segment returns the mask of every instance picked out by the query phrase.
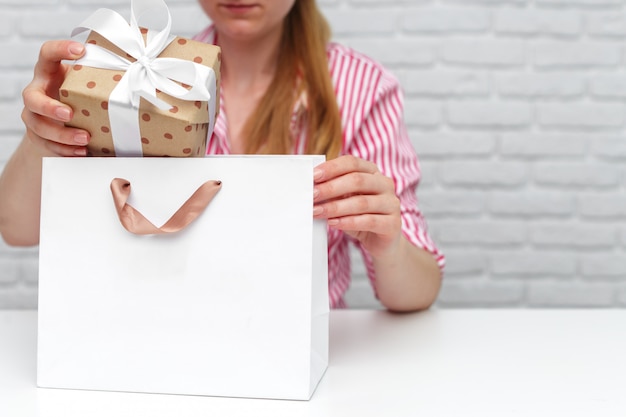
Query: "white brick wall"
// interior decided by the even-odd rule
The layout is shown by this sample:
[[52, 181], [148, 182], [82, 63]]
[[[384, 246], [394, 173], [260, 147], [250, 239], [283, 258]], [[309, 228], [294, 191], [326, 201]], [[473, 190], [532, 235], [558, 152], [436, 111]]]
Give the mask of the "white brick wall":
[[[413, 143], [420, 154], [424, 177], [418, 196], [434, 237], [447, 254], [448, 264], [439, 306], [556, 306], [609, 307], [626, 306], [626, 195], [625, 190], [626, 130], [626, 0], [320, 0], [339, 40], [380, 60], [398, 75], [406, 92], [406, 117]], [[30, 78], [40, 43], [45, 39], [63, 37], [96, 7], [111, 7], [128, 16], [128, 0], [0, 0], [0, 117], [0, 166], [4, 163], [22, 135], [20, 91]], [[36, 306], [37, 280], [37, 248], [15, 249], [0, 243], [0, 308]], [[190, 36], [207, 23], [194, 0], [168, 0], [177, 34]], [[355, 282], [348, 298], [354, 307], [376, 306], [361, 265], [354, 266]]]

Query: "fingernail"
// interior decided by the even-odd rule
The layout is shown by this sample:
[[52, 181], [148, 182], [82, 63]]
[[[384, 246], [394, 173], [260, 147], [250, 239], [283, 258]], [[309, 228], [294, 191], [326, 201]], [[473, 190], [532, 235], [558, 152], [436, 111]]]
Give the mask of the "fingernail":
[[70, 45], [69, 50], [73, 55], [80, 55], [82, 54], [84, 50], [84, 46], [83, 45], [78, 43], [75, 43]]
[[71, 117], [71, 112], [68, 108], [64, 107], [57, 107], [55, 111], [55, 113], [56, 117], [62, 121], [69, 121]]
[[74, 149], [74, 154], [77, 156], [86, 156], [87, 154], [87, 149], [85, 148], [78, 148]]
[[320, 193], [319, 189], [316, 187], [314, 187], [313, 198], [315, 200], [317, 199]]
[[313, 172], [313, 178], [316, 180], [321, 178], [323, 174], [323, 171], [321, 169], [315, 168]]
[[83, 132], [75, 134], [73, 138], [76, 144], [82, 145], [86, 145], [88, 142], [88, 137], [86, 133], [81, 133]]
[[328, 221], [327, 219], [327, 224], [331, 226], [335, 226], [339, 224], [339, 220], [337, 219], [329, 219]]
[[323, 210], [324, 209], [320, 206], [314, 206], [313, 211], [313, 215], [316, 216], [322, 214]]

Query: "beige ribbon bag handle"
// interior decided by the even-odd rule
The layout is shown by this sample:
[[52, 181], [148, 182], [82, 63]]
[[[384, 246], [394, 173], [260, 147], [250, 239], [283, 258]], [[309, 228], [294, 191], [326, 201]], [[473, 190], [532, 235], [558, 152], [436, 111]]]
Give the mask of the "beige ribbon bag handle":
[[126, 230], [134, 234], [143, 235], [174, 233], [183, 229], [195, 220], [205, 209], [217, 193], [221, 188], [221, 181], [208, 181], [201, 185], [192, 195], [163, 226], [157, 227], [146, 218], [137, 210], [127, 203], [131, 190], [131, 185], [128, 180], [120, 178], [114, 178], [110, 186], [115, 206], [120, 222]]

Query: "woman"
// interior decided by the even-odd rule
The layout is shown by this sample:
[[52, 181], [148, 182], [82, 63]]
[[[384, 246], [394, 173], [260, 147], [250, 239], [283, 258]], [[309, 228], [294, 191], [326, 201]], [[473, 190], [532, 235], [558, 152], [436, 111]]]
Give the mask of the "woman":
[[[329, 42], [329, 29], [314, 0], [199, 0], [200, 4], [214, 24], [196, 37], [222, 47], [222, 108], [208, 147], [210, 153], [303, 153], [326, 154], [328, 161], [317, 167], [315, 173], [313, 217], [327, 219], [329, 227], [329, 281], [331, 306], [344, 307], [343, 296], [350, 283], [348, 240], [354, 240], [362, 250], [376, 295], [386, 308], [396, 311], [411, 311], [428, 308], [434, 301], [439, 290], [443, 258], [430, 239], [416, 202], [415, 191], [420, 176], [416, 157], [408, 139], [402, 116], [401, 97], [397, 81], [377, 63], [351, 50]], [[84, 52], [83, 45], [70, 41], [49, 41], [42, 46], [33, 81], [25, 88], [23, 95], [25, 107], [22, 116], [26, 129], [25, 137], [8, 163], [0, 180], [0, 231], [7, 243], [14, 245], [33, 245], [38, 243], [41, 178], [41, 157], [46, 156], [85, 156], [90, 133], [63, 125], [72, 118], [72, 109], [58, 101], [58, 91], [68, 67], [60, 61], [78, 59]]]

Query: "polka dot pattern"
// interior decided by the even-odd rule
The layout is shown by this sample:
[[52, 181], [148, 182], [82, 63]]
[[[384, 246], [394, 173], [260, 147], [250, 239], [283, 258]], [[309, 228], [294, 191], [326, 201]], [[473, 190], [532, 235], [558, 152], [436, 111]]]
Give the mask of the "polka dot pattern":
[[[157, 91], [158, 97], [171, 104], [171, 108], [162, 111], [143, 99], [138, 116], [141, 134], [141, 142], [145, 156], [177, 157], [204, 156], [208, 132], [208, 103], [200, 101], [184, 101]], [[105, 70], [74, 64], [68, 73], [65, 84], [60, 88], [60, 99], [76, 110], [71, 125], [91, 132], [91, 139], [87, 154], [91, 156], [115, 156], [113, 140], [109, 120], [109, 94], [122, 78], [123, 73], [118, 71]], [[216, 47], [177, 37], [162, 53], [162, 57], [176, 57], [205, 65], [211, 65], [218, 71], [221, 57], [216, 51]], [[87, 43], [99, 45], [121, 56], [127, 55], [97, 33], [91, 33]], [[185, 89], [193, 87], [180, 83]]]

